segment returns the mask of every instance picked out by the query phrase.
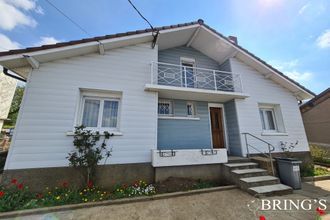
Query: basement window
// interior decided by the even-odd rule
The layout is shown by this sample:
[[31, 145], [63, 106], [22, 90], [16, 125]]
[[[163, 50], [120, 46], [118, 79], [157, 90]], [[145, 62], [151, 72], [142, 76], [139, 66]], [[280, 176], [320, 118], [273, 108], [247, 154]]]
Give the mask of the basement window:
[[167, 100], [159, 100], [158, 105], [158, 115], [164, 116], [168, 116], [173, 115], [172, 102]]

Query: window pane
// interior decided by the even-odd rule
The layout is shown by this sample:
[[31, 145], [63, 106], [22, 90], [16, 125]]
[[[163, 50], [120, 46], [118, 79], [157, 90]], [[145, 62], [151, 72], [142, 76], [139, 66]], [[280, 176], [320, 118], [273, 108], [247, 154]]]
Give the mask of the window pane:
[[268, 120], [269, 130], [275, 130], [275, 124], [272, 111], [268, 110], [269, 111], [266, 111], [267, 118]]
[[263, 130], [266, 130], [265, 119], [264, 118], [263, 111], [261, 110], [259, 110], [261, 121], [262, 122], [262, 126]]
[[117, 123], [118, 107], [118, 101], [104, 101], [103, 113], [102, 122], [102, 127], [110, 127], [112, 128], [117, 127]]
[[193, 105], [191, 104], [187, 104], [187, 114], [188, 116], [192, 116], [193, 114]]
[[158, 103], [158, 114], [163, 115], [167, 115], [171, 114], [171, 108], [170, 103]]
[[84, 107], [83, 111], [83, 115], [82, 124], [83, 125], [86, 127], [97, 127], [99, 111], [100, 104], [100, 100], [85, 99]]

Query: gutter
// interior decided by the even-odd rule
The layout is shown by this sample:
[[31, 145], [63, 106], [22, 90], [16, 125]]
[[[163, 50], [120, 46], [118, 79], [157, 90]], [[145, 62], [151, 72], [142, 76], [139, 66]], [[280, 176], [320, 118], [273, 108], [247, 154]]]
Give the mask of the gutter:
[[7, 68], [3, 67], [3, 73], [8, 76], [23, 82], [26, 82], [26, 80], [18, 76], [13, 75], [9, 73]]

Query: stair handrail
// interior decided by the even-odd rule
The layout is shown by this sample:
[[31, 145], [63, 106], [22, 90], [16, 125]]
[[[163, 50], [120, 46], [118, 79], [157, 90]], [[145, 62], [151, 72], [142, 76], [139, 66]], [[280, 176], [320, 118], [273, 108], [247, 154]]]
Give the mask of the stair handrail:
[[[250, 157], [249, 148], [250, 147], [261, 153], [270, 159], [271, 168], [273, 176], [275, 176], [274, 168], [273, 163], [272, 154], [271, 152], [275, 150], [275, 147], [270, 143], [252, 134], [247, 132], [243, 132], [242, 134], [244, 135], [245, 139], [246, 147], [247, 151], [247, 155], [248, 159]], [[268, 148], [268, 155], [255, 147], [248, 143], [247, 135], [248, 135], [266, 144], [267, 144]]]

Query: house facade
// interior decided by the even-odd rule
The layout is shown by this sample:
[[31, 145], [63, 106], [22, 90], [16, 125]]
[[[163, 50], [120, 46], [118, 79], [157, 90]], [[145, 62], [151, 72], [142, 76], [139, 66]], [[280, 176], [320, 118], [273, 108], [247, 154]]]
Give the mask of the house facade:
[[330, 87], [312, 99], [305, 103], [300, 106], [300, 108], [308, 140], [310, 144], [314, 144], [326, 147], [330, 147], [330, 134], [329, 136], [330, 124], [329, 118], [330, 112]]
[[257, 139], [242, 133], [248, 133], [272, 144], [275, 148], [273, 152], [281, 152], [280, 142], [299, 142], [294, 151], [308, 154], [309, 148], [297, 101], [312, 98], [314, 94], [281, 73], [231, 40], [217, 32], [200, 20], [195, 22], [100, 37], [34, 48], [4, 52], [0, 53], [0, 64], [24, 78], [27, 82], [22, 104], [12, 142], [5, 167], [5, 178], [20, 177], [32, 183], [43, 178], [54, 182], [77, 177], [77, 172], [68, 166], [67, 154], [74, 149], [72, 144], [74, 127], [83, 124], [89, 129], [97, 131], [108, 131], [114, 135], [107, 144], [112, 148], [112, 155], [105, 166], [99, 167], [97, 179], [104, 186], [113, 184], [117, 181], [133, 181], [137, 179], [145, 179], [149, 181], [161, 180], [169, 176], [187, 176], [195, 178], [221, 178], [221, 164], [226, 163], [229, 156], [241, 156], [268, 151], [268, 146]]

